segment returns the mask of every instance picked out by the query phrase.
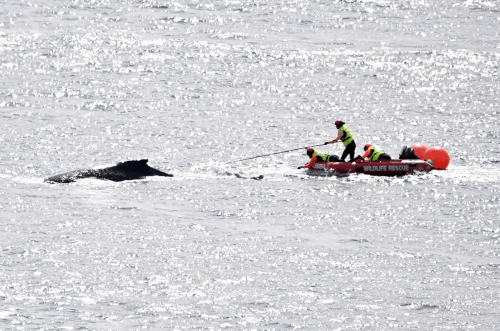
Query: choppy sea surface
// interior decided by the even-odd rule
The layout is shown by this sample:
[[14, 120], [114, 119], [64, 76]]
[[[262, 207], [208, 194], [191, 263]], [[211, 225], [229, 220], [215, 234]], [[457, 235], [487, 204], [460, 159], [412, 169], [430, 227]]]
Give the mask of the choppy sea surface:
[[[104, 0], [38, 1], [2, 0], [0, 14], [0, 330], [194, 330], [498, 330], [500, 298], [500, 2], [484, 0], [318, 1], [291, 0], [201, 1]], [[302, 150], [231, 163], [240, 159], [319, 144], [336, 137], [335, 120], [344, 120], [355, 136], [358, 155], [367, 142], [397, 158], [401, 147], [415, 143], [444, 147], [452, 158], [447, 170], [396, 178], [353, 175], [345, 178], [309, 176], [297, 167], [309, 161]], [[155, 168], [174, 174], [174, 178], [152, 177], [143, 180], [115, 182], [86, 179], [70, 184], [45, 184], [46, 177], [76, 169], [144, 158]], [[322, 152], [342, 154], [339, 144], [317, 148]]]

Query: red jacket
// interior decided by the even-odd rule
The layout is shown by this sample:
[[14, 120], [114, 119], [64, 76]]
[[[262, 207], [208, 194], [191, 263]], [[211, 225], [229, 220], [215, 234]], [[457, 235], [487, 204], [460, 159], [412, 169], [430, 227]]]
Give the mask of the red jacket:
[[363, 159], [367, 157], [371, 154], [372, 150], [369, 149], [368, 148], [362, 156]]
[[315, 156], [313, 156], [307, 164], [302, 167], [305, 168], [312, 168], [317, 161], [317, 157]]

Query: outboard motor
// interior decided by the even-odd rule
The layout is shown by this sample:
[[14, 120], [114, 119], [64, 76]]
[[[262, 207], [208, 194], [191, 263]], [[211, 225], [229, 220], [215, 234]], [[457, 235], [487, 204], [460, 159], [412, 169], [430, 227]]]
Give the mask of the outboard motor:
[[415, 154], [413, 148], [405, 146], [404, 145], [399, 155], [399, 159], [403, 160], [407, 159], [405, 160], [419, 159]]

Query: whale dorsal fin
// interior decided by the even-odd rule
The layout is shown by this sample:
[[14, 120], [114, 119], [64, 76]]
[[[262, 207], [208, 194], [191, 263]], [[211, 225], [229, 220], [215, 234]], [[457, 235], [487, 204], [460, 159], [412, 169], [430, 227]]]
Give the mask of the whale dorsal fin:
[[119, 166], [124, 166], [131, 165], [139, 163], [143, 164], [147, 164], [148, 160], [149, 159], [143, 159], [139, 160], [133, 160], [121, 162], [116, 165]]

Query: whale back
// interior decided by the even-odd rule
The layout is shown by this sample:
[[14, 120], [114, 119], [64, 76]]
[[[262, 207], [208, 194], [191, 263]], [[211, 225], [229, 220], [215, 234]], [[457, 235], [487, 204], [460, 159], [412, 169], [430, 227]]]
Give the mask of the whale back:
[[153, 168], [147, 164], [148, 160], [146, 159], [141, 160], [134, 160], [121, 162], [113, 166], [101, 168], [76, 170], [69, 172], [49, 177], [44, 181], [52, 183], [70, 183], [82, 178], [92, 178], [108, 180], [119, 182], [120, 181], [140, 179], [150, 176], [174, 177], [172, 175]]

